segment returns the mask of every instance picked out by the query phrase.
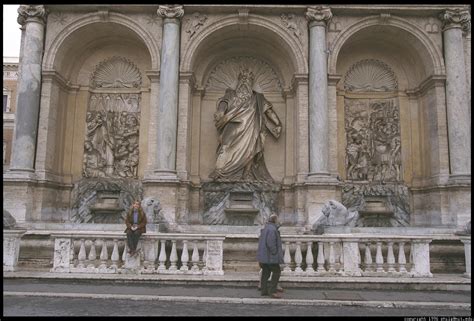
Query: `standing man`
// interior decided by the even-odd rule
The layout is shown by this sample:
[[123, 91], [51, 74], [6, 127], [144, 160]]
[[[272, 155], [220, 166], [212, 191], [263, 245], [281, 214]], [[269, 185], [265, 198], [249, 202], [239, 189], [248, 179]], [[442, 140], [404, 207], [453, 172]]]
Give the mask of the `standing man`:
[[132, 207], [127, 215], [125, 222], [126, 226], [125, 232], [127, 235], [127, 244], [129, 249], [129, 253], [132, 257], [136, 254], [136, 250], [141, 233], [146, 233], [146, 228], [147, 220], [146, 216], [143, 211], [138, 200], [135, 200]]
[[[278, 216], [275, 214], [271, 214], [267, 223], [261, 231], [257, 253], [257, 259], [262, 269], [261, 280], [260, 279], [261, 287], [261, 295], [268, 295], [273, 298], [282, 298], [281, 294], [277, 292], [277, 285], [281, 274], [280, 265], [284, 263], [282, 245], [280, 234], [278, 230]], [[270, 282], [268, 279], [271, 273], [272, 275]]]

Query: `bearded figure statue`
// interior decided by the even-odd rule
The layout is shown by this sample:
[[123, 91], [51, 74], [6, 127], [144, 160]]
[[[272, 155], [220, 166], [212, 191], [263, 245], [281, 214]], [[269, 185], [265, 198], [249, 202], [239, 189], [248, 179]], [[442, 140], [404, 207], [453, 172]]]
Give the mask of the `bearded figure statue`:
[[272, 104], [265, 99], [264, 95], [253, 90], [254, 76], [249, 70], [245, 69], [240, 72], [236, 89], [227, 89], [224, 96], [218, 100], [216, 113], [214, 115], [215, 125], [218, 131], [218, 142], [216, 168], [209, 176], [216, 181], [257, 181], [274, 182], [265, 165], [263, 152], [265, 139], [268, 130], [276, 140], [280, 136], [282, 129], [281, 121], [273, 109]]

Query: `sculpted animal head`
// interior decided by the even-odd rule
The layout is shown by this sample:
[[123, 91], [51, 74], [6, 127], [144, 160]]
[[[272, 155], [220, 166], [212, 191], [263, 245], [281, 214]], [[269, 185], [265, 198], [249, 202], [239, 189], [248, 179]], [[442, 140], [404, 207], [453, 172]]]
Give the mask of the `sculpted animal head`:
[[348, 211], [346, 207], [337, 201], [333, 200], [329, 200], [323, 207], [322, 209], [322, 213], [327, 217], [328, 223], [328, 224], [332, 226], [341, 225], [345, 225], [347, 221], [348, 217]]
[[142, 207], [146, 214], [147, 218], [149, 222], [150, 223], [159, 221], [161, 218], [160, 212], [161, 210], [161, 206], [160, 201], [152, 197], [146, 197], [142, 202]]

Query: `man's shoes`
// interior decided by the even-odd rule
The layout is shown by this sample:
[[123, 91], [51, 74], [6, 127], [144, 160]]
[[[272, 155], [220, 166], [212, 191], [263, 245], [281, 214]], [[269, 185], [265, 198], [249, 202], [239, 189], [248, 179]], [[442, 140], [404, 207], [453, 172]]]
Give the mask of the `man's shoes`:
[[284, 292], [283, 288], [279, 286], [277, 286], [276, 291], [281, 293]]
[[276, 292], [272, 294], [271, 297], [272, 298], [277, 299], [281, 299], [282, 297], [282, 295], [280, 293]]

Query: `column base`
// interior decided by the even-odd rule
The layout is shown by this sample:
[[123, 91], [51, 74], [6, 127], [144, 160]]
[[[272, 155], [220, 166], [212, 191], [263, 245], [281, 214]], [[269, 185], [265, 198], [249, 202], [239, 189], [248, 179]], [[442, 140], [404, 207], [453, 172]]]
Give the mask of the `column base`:
[[467, 174], [453, 174], [449, 176], [448, 183], [446, 184], [451, 185], [471, 185], [471, 174], [469, 173], [465, 173]]
[[32, 169], [11, 168], [5, 172], [3, 176], [4, 180], [19, 181], [36, 181], [37, 177], [34, 170]]
[[329, 174], [331, 173], [319, 172], [312, 172], [314, 173], [309, 173], [306, 179], [306, 184], [317, 185], [338, 185], [340, 182], [336, 176]]
[[145, 172], [143, 183], [156, 182], [177, 183], [180, 181], [177, 175], [177, 171], [165, 170], [153, 170], [155, 171], [151, 171]]

